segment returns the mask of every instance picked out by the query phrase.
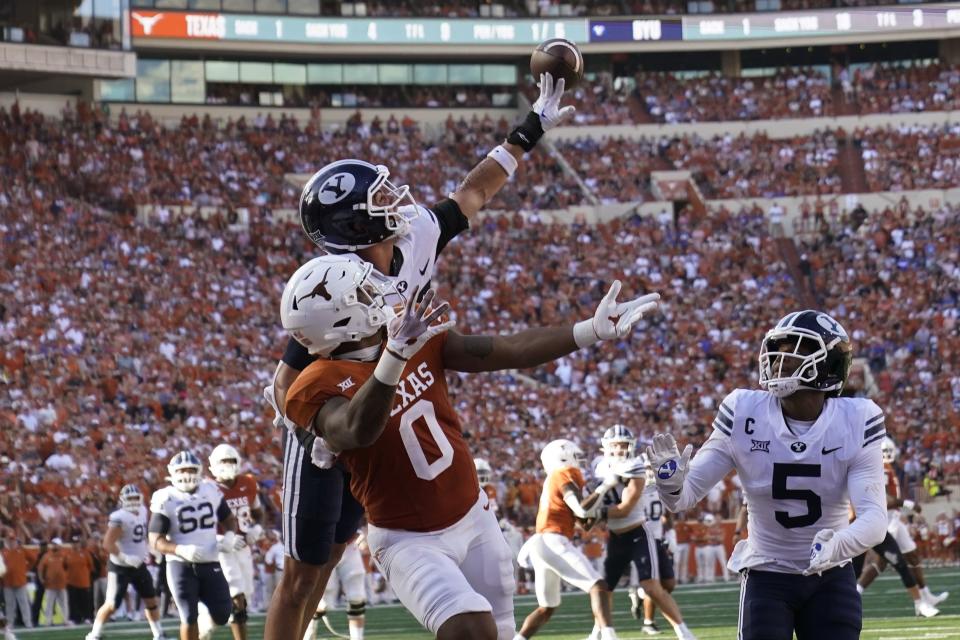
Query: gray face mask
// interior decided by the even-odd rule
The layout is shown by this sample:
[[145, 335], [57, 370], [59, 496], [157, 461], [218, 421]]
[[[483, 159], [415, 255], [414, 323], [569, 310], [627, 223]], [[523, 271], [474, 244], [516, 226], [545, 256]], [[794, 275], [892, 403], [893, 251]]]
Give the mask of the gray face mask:
[[343, 354], [332, 355], [331, 358], [337, 360], [351, 360], [363, 362], [371, 362], [377, 359], [380, 354], [382, 348], [382, 344], [376, 344], [371, 346], [363, 348]]

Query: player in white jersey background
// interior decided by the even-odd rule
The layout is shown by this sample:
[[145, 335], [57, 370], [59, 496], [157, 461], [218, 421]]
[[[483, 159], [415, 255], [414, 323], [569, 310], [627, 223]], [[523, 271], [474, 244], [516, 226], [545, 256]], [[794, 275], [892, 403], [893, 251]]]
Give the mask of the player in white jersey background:
[[[151, 548], [165, 555], [167, 582], [179, 612], [181, 640], [199, 640], [198, 607], [202, 601], [216, 625], [225, 625], [231, 616], [232, 604], [228, 586], [218, 561], [218, 551], [233, 551], [239, 546], [239, 539], [236, 535], [236, 520], [216, 484], [201, 477], [202, 466], [198, 458], [188, 450], [174, 455], [168, 467], [172, 484], [159, 490], [151, 498], [151, 517], [148, 536]], [[219, 523], [225, 533], [218, 543], [217, 528]]]
[[[701, 500], [715, 483], [736, 468], [747, 496], [749, 537], [737, 544], [728, 566], [742, 573], [739, 640], [792, 640], [794, 632], [799, 640], [854, 640], [860, 637], [862, 608], [850, 559], [883, 540], [887, 524], [880, 443], [885, 434], [883, 412], [869, 399], [838, 397], [847, 377], [852, 349], [848, 334], [836, 320], [825, 313], [809, 310], [786, 315], [762, 339], [759, 361], [761, 391], [736, 389], [722, 401], [709, 438], [691, 462], [691, 444], [681, 454], [671, 434], [657, 434], [647, 452], [657, 473], [657, 486], [665, 506], [672, 511], [685, 511]], [[848, 526], [848, 507], [852, 503], [859, 518]]]
[[[604, 480], [598, 491], [604, 496], [601, 517], [606, 519], [609, 537], [604, 565], [604, 583], [612, 592], [632, 564], [636, 570], [640, 588], [657, 603], [681, 640], [693, 640], [695, 637], [686, 626], [679, 608], [674, 599], [661, 585], [661, 570], [667, 571], [672, 579], [673, 571], [665, 546], [652, 535], [647, 525], [647, 516], [642, 499], [645, 487], [645, 460], [633, 456], [636, 440], [629, 428], [618, 424], [607, 429], [601, 440], [604, 457], [597, 466], [596, 475]], [[645, 625], [645, 633], [658, 633], [651, 621], [651, 625]], [[599, 636], [595, 628], [593, 638]]]
[[103, 627], [121, 604], [131, 583], [145, 606], [147, 619], [155, 640], [165, 639], [160, 618], [157, 598], [152, 577], [146, 567], [148, 514], [141, 491], [136, 485], [128, 484], [121, 489], [119, 496], [120, 509], [111, 513], [108, 519], [108, 528], [102, 543], [104, 549], [110, 554], [109, 558], [106, 596], [104, 603], [97, 612], [92, 629], [85, 640], [99, 640]]

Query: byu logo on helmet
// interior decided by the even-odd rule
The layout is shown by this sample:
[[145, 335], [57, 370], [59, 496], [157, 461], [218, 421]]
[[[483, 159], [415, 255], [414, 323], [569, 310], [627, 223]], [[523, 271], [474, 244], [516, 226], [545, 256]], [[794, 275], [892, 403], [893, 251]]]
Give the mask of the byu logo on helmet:
[[847, 335], [843, 328], [835, 319], [824, 313], [819, 313], [816, 318], [816, 322], [824, 329], [838, 335], [846, 337]]
[[353, 190], [355, 183], [355, 179], [353, 175], [349, 173], [343, 172], [335, 174], [325, 181], [318, 192], [317, 197], [320, 202], [327, 205], [335, 203], [344, 198]]
[[659, 467], [657, 474], [659, 479], [665, 480], [670, 478], [677, 472], [677, 462], [674, 460], [668, 460]]

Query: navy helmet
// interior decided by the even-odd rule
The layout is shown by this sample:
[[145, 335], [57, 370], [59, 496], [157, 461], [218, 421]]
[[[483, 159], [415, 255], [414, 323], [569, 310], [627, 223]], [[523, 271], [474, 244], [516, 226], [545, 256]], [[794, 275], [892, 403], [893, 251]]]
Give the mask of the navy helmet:
[[813, 310], [806, 310], [791, 313], [781, 319], [774, 328], [767, 332], [762, 343], [759, 358], [759, 385], [779, 397], [787, 397], [800, 388], [825, 392], [828, 397], [838, 397], [846, 381], [852, 358], [852, 345], [847, 332], [834, 318], [824, 312]]
[[321, 248], [331, 253], [340, 253], [369, 247], [392, 237], [407, 234], [411, 222], [418, 214], [418, 209], [407, 185], [396, 186], [389, 179], [390, 172], [385, 166], [371, 164], [362, 160], [348, 159], [328, 164], [313, 175], [304, 186], [299, 203], [300, 222], [308, 237]]

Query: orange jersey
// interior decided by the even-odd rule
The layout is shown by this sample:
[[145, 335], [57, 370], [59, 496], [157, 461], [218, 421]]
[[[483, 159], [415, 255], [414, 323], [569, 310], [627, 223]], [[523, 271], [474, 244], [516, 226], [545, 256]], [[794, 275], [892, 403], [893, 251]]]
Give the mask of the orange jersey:
[[485, 492], [490, 502], [496, 502], [497, 496], [497, 491], [494, 485], [490, 484], [487, 484], [482, 486], [483, 491]]
[[580, 470], [575, 467], [564, 467], [555, 470], [548, 475], [541, 495], [536, 522], [536, 533], [542, 533], [549, 532], [558, 533], [572, 539], [574, 535], [575, 518], [569, 506], [564, 502], [563, 487], [571, 483], [577, 486], [579, 493], [585, 485], [585, 481]]
[[237, 475], [232, 486], [217, 481], [217, 487], [222, 491], [224, 498], [237, 520], [237, 528], [240, 533], [246, 533], [254, 523], [251, 511], [261, 507], [258, 491], [258, 483], [251, 473]]
[[[412, 531], [433, 531], [445, 528], [459, 521], [478, 500], [478, 482], [475, 467], [460, 424], [449, 399], [442, 356], [446, 337], [446, 333], [433, 338], [409, 360], [397, 387], [395, 404], [383, 432], [373, 446], [341, 452], [337, 458], [351, 474], [351, 492], [367, 511], [369, 521], [379, 527]], [[344, 360], [316, 360], [299, 375], [288, 392], [285, 409], [286, 416], [298, 425], [309, 427], [325, 402], [334, 397], [351, 398], [373, 373], [376, 364]]]
[[901, 498], [900, 488], [898, 479], [895, 470], [891, 464], [884, 464], [885, 483], [887, 496], [892, 498], [899, 499]]

